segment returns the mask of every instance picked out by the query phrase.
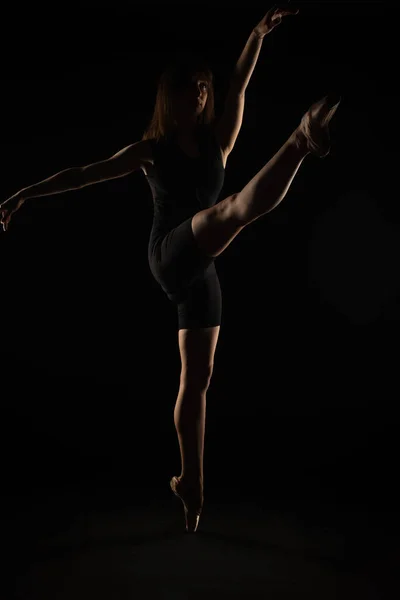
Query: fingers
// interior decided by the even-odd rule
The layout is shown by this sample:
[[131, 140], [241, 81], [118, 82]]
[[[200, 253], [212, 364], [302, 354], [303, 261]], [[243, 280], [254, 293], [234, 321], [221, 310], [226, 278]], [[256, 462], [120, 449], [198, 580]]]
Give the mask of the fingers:
[[[17, 205], [14, 205], [11, 209], [11, 205], [8, 205], [8, 208], [1, 208], [0, 206], [0, 223], [3, 227], [3, 231], [6, 231], [8, 228], [13, 214], [24, 204], [24, 200], [23, 199], [19, 199]], [[4, 202], [3, 205], [4, 207]]]
[[274, 7], [273, 11], [274, 15], [278, 15], [281, 17], [293, 15], [295, 15], [299, 13], [299, 9], [297, 8], [287, 8], [289, 7], [284, 8]]
[[274, 27], [278, 26], [282, 22], [282, 18], [286, 16], [297, 15], [300, 9], [290, 8], [291, 9], [285, 8], [280, 8], [275, 6], [267, 13], [266, 18], [267, 23]]
[[11, 215], [9, 215], [9, 216], [6, 220], [2, 222], [3, 226], [3, 231], [6, 231], [9, 227], [9, 226], [11, 219]]
[[3, 227], [3, 231], [6, 231], [9, 225], [10, 220], [11, 218], [11, 214], [13, 213], [7, 214], [7, 212], [5, 211], [1, 211], [1, 216], [0, 223], [1, 223]]
[[286, 9], [281, 12], [281, 14], [282, 16], [295, 15], [299, 13], [299, 9]]

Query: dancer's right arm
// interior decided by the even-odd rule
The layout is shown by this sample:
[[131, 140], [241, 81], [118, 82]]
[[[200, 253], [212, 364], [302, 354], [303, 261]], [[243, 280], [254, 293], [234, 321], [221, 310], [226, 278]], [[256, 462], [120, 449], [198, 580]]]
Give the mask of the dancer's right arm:
[[11, 217], [24, 203], [29, 198], [51, 195], [83, 188], [83, 187], [108, 180], [125, 176], [141, 168], [149, 158], [149, 140], [141, 140], [122, 149], [107, 159], [81, 167], [74, 167], [63, 170], [37, 183], [24, 188], [0, 204], [0, 221], [5, 232], [9, 224]]

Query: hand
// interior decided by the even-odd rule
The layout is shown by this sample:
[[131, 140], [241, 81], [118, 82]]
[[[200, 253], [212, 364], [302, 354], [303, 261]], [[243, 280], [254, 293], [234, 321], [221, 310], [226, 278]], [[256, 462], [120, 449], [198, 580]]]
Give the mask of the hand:
[[6, 231], [9, 225], [12, 216], [24, 203], [26, 199], [22, 194], [22, 190], [21, 190], [0, 204], [0, 222], [3, 226], [3, 230]]
[[259, 23], [254, 29], [254, 31], [258, 37], [262, 38], [269, 33], [278, 25], [281, 23], [283, 17], [290, 15], [298, 14], [299, 9], [291, 8], [279, 8], [275, 6], [270, 9]]

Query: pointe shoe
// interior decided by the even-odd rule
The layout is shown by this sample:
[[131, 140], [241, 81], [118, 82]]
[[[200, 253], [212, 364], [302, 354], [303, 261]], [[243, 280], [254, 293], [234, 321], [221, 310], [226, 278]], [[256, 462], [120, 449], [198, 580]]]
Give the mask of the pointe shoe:
[[182, 501], [184, 508], [186, 531], [189, 533], [195, 533], [197, 530], [202, 509], [203, 499], [200, 500], [198, 491], [189, 488], [181, 481], [179, 477], [174, 476], [170, 481], [170, 486], [174, 494]]
[[302, 118], [299, 128], [300, 132], [304, 135], [307, 141], [307, 147], [311, 153], [321, 158], [325, 157], [330, 151], [330, 145], [329, 124], [337, 109], [341, 100], [338, 96], [328, 95], [312, 105]]

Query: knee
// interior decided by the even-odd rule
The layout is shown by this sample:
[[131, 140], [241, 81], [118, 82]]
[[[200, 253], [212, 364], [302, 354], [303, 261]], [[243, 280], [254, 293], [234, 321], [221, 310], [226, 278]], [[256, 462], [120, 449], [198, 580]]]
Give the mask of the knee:
[[210, 384], [212, 376], [213, 370], [213, 365], [195, 365], [183, 368], [181, 372], [181, 384], [188, 388], [196, 389], [198, 391], [206, 391]]

